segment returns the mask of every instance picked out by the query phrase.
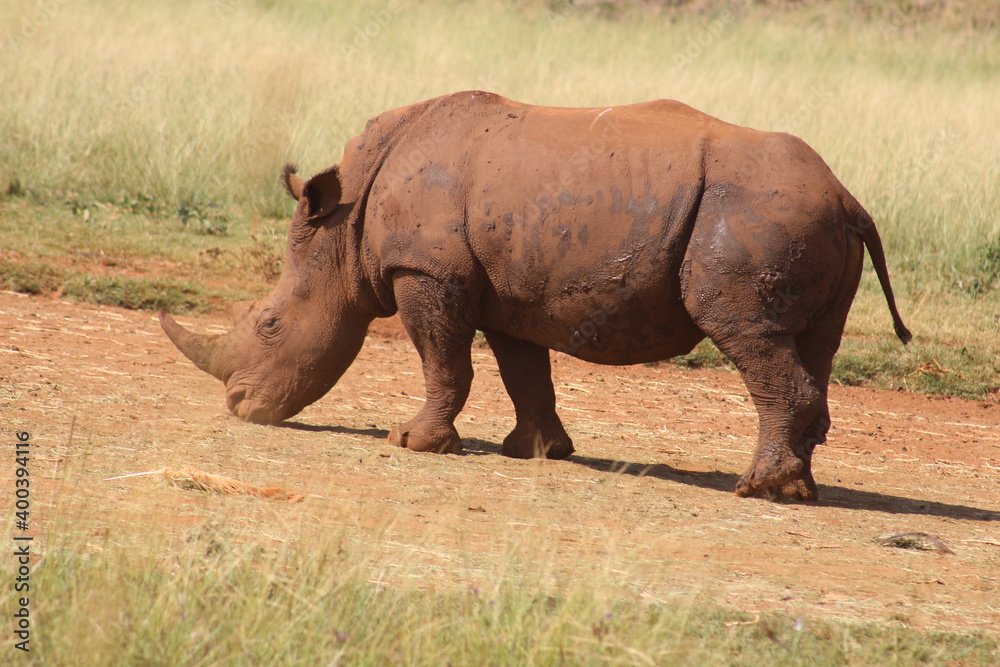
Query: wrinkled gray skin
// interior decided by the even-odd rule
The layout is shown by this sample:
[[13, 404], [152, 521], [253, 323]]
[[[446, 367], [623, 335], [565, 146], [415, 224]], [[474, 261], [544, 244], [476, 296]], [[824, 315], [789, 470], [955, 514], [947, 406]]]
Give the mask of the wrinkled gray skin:
[[163, 329], [188, 358], [225, 383], [228, 408], [239, 417], [261, 423], [279, 423], [326, 394], [355, 359], [372, 319], [398, 313], [422, 359], [427, 401], [417, 416], [391, 431], [390, 441], [420, 451], [456, 452], [462, 445], [453, 423], [468, 395], [473, 373], [469, 349], [477, 329], [485, 332], [516, 411], [516, 426], [502, 443], [505, 456], [567, 458], [574, 448], [556, 413], [548, 350], [554, 349], [603, 365], [651, 362], [687, 353], [706, 335], [737, 365], [759, 413], [759, 441], [753, 460], [737, 484], [736, 494], [814, 500], [818, 493], [809, 467], [814, 446], [824, 441], [828, 427], [827, 390], [832, 361], [862, 272], [864, 248], [868, 247], [900, 339], [911, 338], [896, 310], [878, 234], [870, 217], [811, 148], [795, 137], [734, 126], [667, 100], [611, 108], [571, 109], [528, 106], [484, 92], [465, 92], [383, 113], [347, 145], [340, 164], [304, 182], [286, 167], [285, 184], [298, 203], [291, 223], [284, 270], [272, 294], [261, 301], [235, 305], [233, 331], [221, 336], [192, 335], [161, 313]]

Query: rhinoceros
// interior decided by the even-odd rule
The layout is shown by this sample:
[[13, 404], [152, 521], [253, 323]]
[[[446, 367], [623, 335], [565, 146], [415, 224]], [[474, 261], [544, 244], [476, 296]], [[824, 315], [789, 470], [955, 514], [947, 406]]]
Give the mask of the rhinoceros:
[[275, 289], [263, 300], [235, 304], [231, 332], [214, 336], [191, 333], [161, 312], [162, 328], [185, 356], [225, 384], [228, 410], [247, 421], [272, 424], [287, 420], [330, 390], [357, 356], [372, 320], [398, 314], [422, 361], [427, 403], [411, 420], [390, 430], [389, 442], [418, 451], [459, 452], [462, 444], [453, 422], [468, 398], [473, 372], [470, 347], [478, 329], [486, 336], [515, 409], [516, 423], [500, 449], [508, 457], [567, 458], [575, 449], [557, 414], [548, 351], [557, 350], [599, 364], [623, 365], [661, 361], [686, 353], [707, 336], [737, 367], [759, 414], [759, 436], [752, 462], [736, 484], [736, 495], [805, 500], [818, 499], [810, 458], [830, 427], [827, 393], [831, 367], [862, 272], [865, 246], [869, 251], [898, 336], [906, 344], [911, 337], [896, 308], [880, 239], [871, 217], [806, 143], [793, 136], [731, 125], [676, 101], [664, 100], [604, 108], [554, 108], [519, 103], [494, 94], [475, 91], [452, 94], [380, 114], [347, 144], [339, 164], [303, 181], [290, 164], [284, 168], [284, 186], [297, 203], [288, 234], [284, 267]]

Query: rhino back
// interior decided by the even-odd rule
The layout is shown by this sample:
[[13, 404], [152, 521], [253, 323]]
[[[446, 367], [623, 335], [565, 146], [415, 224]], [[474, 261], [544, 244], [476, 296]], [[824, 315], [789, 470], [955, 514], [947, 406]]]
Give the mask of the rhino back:
[[[774, 151], [761, 150], [771, 135], [727, 124], [678, 102], [664, 100], [610, 108], [550, 108], [520, 104], [492, 94], [473, 91], [431, 100], [401, 127], [373, 185], [366, 212], [366, 237], [372, 254], [378, 257], [380, 279], [389, 285], [395, 271], [410, 270], [429, 274], [454, 291], [478, 298], [480, 328], [491, 328], [596, 362], [631, 363], [661, 359], [686, 352], [703, 337], [681, 302], [680, 270], [706, 188], [737, 184], [754, 193], [777, 179]], [[800, 157], [805, 163], [813, 160], [807, 149]]]

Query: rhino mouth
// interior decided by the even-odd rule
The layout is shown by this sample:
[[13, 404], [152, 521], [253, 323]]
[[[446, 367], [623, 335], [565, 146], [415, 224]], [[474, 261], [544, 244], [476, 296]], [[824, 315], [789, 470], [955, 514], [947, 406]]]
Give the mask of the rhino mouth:
[[231, 413], [243, 420], [256, 424], [271, 425], [277, 424], [294, 415], [295, 413], [284, 408], [276, 402], [269, 400], [251, 388], [239, 386], [227, 391], [226, 397], [227, 406]]

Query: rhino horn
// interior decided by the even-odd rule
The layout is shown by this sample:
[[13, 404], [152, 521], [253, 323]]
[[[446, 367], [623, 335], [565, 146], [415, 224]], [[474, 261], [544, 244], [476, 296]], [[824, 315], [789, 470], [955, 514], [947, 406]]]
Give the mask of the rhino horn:
[[177, 348], [201, 370], [224, 382], [226, 381], [226, 375], [220, 359], [220, 335], [198, 335], [187, 330], [178, 323], [165, 311], [160, 311], [159, 316], [160, 324], [167, 335]]

